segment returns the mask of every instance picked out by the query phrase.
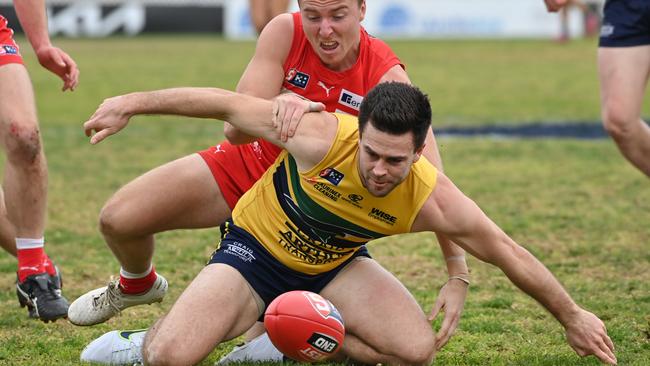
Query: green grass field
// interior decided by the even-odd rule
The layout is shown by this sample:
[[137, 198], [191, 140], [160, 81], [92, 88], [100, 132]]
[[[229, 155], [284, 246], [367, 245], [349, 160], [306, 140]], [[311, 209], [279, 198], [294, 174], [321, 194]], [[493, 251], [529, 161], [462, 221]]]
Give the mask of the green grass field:
[[[541, 259], [557, 276], [577, 302], [599, 315], [606, 323], [617, 350], [620, 365], [650, 365], [650, 187], [648, 179], [626, 163], [610, 140], [439, 139], [447, 174], [511, 236]], [[213, 121], [149, 117], [137, 117], [126, 130], [95, 147], [88, 143], [81, 126], [105, 97], [132, 91], [177, 86], [216, 86], [233, 89], [253, 50], [253, 42], [231, 43], [215, 37], [140, 37], [93, 40], [56, 40], [81, 66], [81, 84], [76, 92], [61, 94], [59, 81], [38, 66], [26, 43], [22, 43], [36, 91], [39, 114], [50, 168], [49, 217], [46, 234], [48, 252], [62, 268], [65, 280], [64, 293], [70, 300], [104, 283], [120, 269], [97, 230], [98, 210], [116, 189], [147, 170], [215, 143], [222, 138], [222, 123]], [[430, 94], [435, 115], [434, 126], [463, 126], [548, 120], [598, 120], [599, 113], [594, 40], [561, 44], [544, 41], [406, 41], [390, 43], [406, 63], [413, 82]], [[163, 304], [127, 309], [121, 316], [99, 326], [80, 328], [63, 321], [48, 325], [27, 318], [27, 312], [19, 307], [15, 297], [15, 258], [5, 255], [0, 257], [0, 365], [54, 365], [77, 364], [83, 346], [108, 330], [147, 327], [168, 309], [185, 286], [202, 267], [217, 242], [218, 229], [170, 232], [157, 236], [156, 269], [170, 280], [170, 292]], [[596, 365], [596, 358], [581, 359], [567, 346], [561, 325], [532, 300], [515, 288], [499, 270], [471, 258], [472, 284], [458, 332], [436, 358], [440, 365]], [[416, 234], [385, 239], [371, 245], [372, 254], [405, 283], [428, 313], [446, 276], [440, 253], [431, 235]], [[231, 348], [235, 342], [219, 346], [203, 364], [210, 365]]]

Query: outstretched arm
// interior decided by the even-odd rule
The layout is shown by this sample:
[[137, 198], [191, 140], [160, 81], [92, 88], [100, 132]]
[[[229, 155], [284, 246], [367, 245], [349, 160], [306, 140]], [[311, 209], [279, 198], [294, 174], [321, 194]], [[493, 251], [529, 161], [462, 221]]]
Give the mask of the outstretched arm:
[[615, 364], [616, 360], [613, 343], [608, 336], [603, 322], [593, 314], [579, 307], [547, 268], [524, 248], [520, 246], [509, 237], [483, 213], [477, 205], [463, 194], [444, 174], [440, 174], [435, 189], [419, 214], [414, 225], [414, 230], [431, 230], [443, 233], [470, 253], [480, 259], [499, 267], [515, 285], [542, 304], [565, 328], [569, 344], [580, 356], [595, 355], [604, 363]]
[[175, 115], [191, 117], [227, 120], [239, 129], [249, 135], [266, 139], [287, 149], [302, 167], [311, 167], [323, 158], [332, 142], [337, 129], [336, 117], [328, 113], [310, 113], [304, 117], [311, 120], [297, 131], [297, 138], [282, 142], [275, 131], [272, 120], [272, 102], [267, 100], [216, 88], [174, 88], [155, 91], [133, 93], [106, 99], [88, 121], [84, 123], [84, 129], [87, 136], [91, 136], [90, 144], [96, 144], [125, 127], [133, 115], [152, 114]]
[[48, 32], [44, 0], [15, 0], [14, 7], [22, 27], [27, 36], [38, 59], [40, 64], [47, 69], [61, 78], [64, 83], [62, 90], [74, 90], [78, 82], [79, 71], [75, 62], [67, 53], [51, 44]]

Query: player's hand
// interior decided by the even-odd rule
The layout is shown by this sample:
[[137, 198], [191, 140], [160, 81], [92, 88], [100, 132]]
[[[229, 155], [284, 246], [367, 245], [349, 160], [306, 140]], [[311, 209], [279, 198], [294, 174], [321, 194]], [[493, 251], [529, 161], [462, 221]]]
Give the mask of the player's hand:
[[273, 125], [279, 133], [282, 142], [286, 142], [288, 138], [293, 136], [300, 122], [302, 116], [308, 112], [319, 112], [325, 110], [325, 105], [321, 103], [311, 102], [291, 93], [283, 94], [275, 98], [273, 102]]
[[56, 47], [50, 45], [35, 50], [39, 63], [45, 68], [55, 74], [63, 80], [63, 84], [62, 91], [70, 90], [73, 91], [78, 84], [79, 70], [73, 59], [66, 53], [62, 50]]
[[544, 0], [548, 11], [551, 12], [556, 12], [558, 11], [568, 3], [568, 0]]
[[463, 309], [468, 289], [468, 285], [462, 281], [454, 280], [450, 280], [442, 287], [432, 310], [428, 318], [429, 321], [434, 321], [441, 310], [444, 311], [445, 315], [441, 326], [436, 335], [436, 349], [439, 350], [446, 344], [454, 333], [458, 326]]
[[105, 100], [98, 108], [88, 121], [83, 125], [86, 136], [91, 137], [90, 144], [96, 144], [105, 139], [105, 138], [118, 132], [128, 124], [131, 115], [125, 112], [126, 96], [117, 96]]
[[580, 308], [578, 312], [565, 327], [568, 342], [575, 352], [582, 357], [593, 355], [600, 359], [600, 361], [606, 364], [617, 365], [617, 360], [614, 354], [614, 345], [608, 335], [604, 323], [597, 317], [593, 314]]

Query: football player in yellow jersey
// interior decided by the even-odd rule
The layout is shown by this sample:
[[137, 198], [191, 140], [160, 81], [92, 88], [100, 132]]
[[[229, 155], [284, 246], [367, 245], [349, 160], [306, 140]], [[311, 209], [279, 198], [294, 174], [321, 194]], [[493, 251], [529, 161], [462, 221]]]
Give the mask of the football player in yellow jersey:
[[[426, 132], [431, 122], [431, 111], [427, 97], [416, 88], [403, 83], [382, 83], [371, 91], [362, 102], [358, 133], [350, 131], [348, 119], [325, 112], [305, 114], [293, 137], [282, 143], [273, 126], [272, 102], [219, 89], [183, 88], [125, 95], [133, 109], [126, 113], [164, 113], [226, 120], [248, 134], [265, 138], [287, 150], [246, 195], [257, 195], [267, 211], [255, 210], [245, 195], [236, 207], [233, 222], [229, 224], [219, 249], [166, 315], [151, 328], [144, 341], [144, 357], [147, 364], [194, 364], [206, 357], [218, 343], [240, 335], [256, 321], [268, 304], [268, 299], [290, 289], [306, 289], [321, 293], [336, 306], [346, 321], [346, 336], [342, 351], [344, 357], [366, 364], [431, 364], [435, 354], [435, 335], [425, 315], [413, 297], [397, 279], [364, 253], [363, 241], [392, 233], [430, 231], [443, 233], [479, 259], [499, 267], [513, 283], [544, 306], [565, 328], [568, 342], [579, 355], [596, 355], [603, 363], [615, 364], [614, 347], [602, 321], [577, 305], [545, 266], [508, 236], [446, 177], [421, 156]], [[339, 221], [336, 207], [338, 200], [318, 198], [319, 184], [329, 182], [326, 198], [338, 197], [336, 190], [355, 191], [379, 204], [393, 200], [394, 193], [414, 192], [412, 199], [402, 200], [401, 205], [412, 208], [413, 215], [393, 215], [382, 208], [354, 222]], [[317, 270], [317, 265], [329, 257], [317, 256], [311, 259], [277, 242], [266, 242], [268, 237], [279, 233], [259, 233], [259, 226], [249, 232], [242, 228], [250, 215], [265, 215], [268, 224], [300, 234], [307, 249], [311, 245], [322, 251], [330, 251], [332, 246], [349, 247], [353, 253], [339, 260], [333, 269]], [[129, 122], [91, 118], [83, 127], [95, 143], [122, 129]], [[296, 267], [302, 272], [284, 271], [281, 278], [265, 281], [265, 274]], [[336, 168], [346, 164], [354, 160], [355, 169]], [[392, 229], [405, 224], [399, 220], [410, 221], [406, 228]], [[319, 170], [323, 164], [332, 165], [333, 169]], [[292, 255], [300, 264], [291, 264]], [[364, 231], [370, 223], [374, 229]]]

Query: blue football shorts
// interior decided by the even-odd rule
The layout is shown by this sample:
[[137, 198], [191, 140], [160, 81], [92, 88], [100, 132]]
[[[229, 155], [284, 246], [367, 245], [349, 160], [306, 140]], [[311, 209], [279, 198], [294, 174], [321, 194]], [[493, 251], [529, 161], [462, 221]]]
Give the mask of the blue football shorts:
[[220, 263], [226, 264], [238, 270], [265, 304], [261, 312], [260, 320], [262, 320], [265, 309], [276, 297], [286, 292], [294, 290], [304, 290], [319, 293], [349, 263], [359, 256], [370, 258], [370, 254], [365, 246], [361, 246], [352, 256], [335, 268], [327, 272], [314, 275], [305, 274], [291, 269], [280, 262], [270, 253], [250, 234], [245, 230], [233, 224], [230, 219], [221, 226], [222, 238], [219, 246], [213, 254], [207, 264]]
[[599, 47], [626, 47], [650, 45], [650, 1], [646, 0], [608, 0], [605, 5], [604, 10], [604, 17], [601, 28], [601, 32], [599, 42]]

